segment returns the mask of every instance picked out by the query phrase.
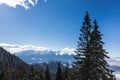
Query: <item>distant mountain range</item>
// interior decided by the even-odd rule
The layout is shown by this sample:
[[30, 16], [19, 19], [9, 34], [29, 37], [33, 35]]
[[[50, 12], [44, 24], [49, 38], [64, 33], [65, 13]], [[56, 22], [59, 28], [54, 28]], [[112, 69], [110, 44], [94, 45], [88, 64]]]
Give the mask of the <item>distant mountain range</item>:
[[72, 53], [71, 55], [66, 54], [68, 53], [59, 54], [62, 52], [58, 51], [51, 51], [53, 50], [49, 51], [51, 50], [46, 51], [48, 50], [42, 51], [36, 51], [32, 50], [28, 50], [26, 51], [21, 52], [14, 54], [19, 57], [24, 61], [29, 64], [35, 65], [34, 66], [34, 67], [40, 70], [45, 71], [46, 67], [46, 65], [48, 65], [50, 69], [50, 73], [51, 72], [55, 74], [57, 69], [58, 62], [61, 62], [61, 68], [64, 69], [67, 62], [68, 62], [71, 66], [74, 60]]
[[[29, 50], [21, 52], [14, 54], [19, 57], [24, 61], [30, 64], [34, 64], [36, 68], [37, 67], [38, 68], [39, 66], [39, 69], [46, 70], [44, 69], [47, 64], [50, 68], [51, 70], [51, 72], [55, 73], [57, 64], [56, 62], [60, 62], [59, 61], [63, 64], [61, 65], [65, 65], [67, 62], [71, 65], [74, 61], [73, 54], [69, 55], [68, 53], [59, 54], [62, 52], [58, 51], [51, 51], [53, 50], [49, 51], [51, 50], [46, 51], [48, 50], [42, 51], [36, 51], [32, 50]], [[110, 68], [115, 71], [115, 73], [117, 77], [118, 78], [120, 78], [120, 57], [117, 57], [108, 59], [107, 60], [110, 65]], [[116, 79], [118, 80], [120, 79]]]
[[[21, 52], [26, 51], [32, 50], [35, 51], [59, 51], [57, 50], [56, 50], [44, 47], [31, 45], [22, 45], [14, 44], [0, 43], [0, 46], [12, 53], [12, 54]], [[65, 53], [70, 54], [68, 55], [74, 54], [75, 49], [73, 48], [66, 47], [64, 48], [61, 50], [60, 50], [59, 54], [64, 54]]]
[[26, 51], [21, 52], [14, 54], [19, 57], [26, 62], [30, 64], [34, 64], [45, 63], [43, 62], [47, 63], [51, 61], [59, 62], [59, 61], [64, 64], [68, 63], [67, 62], [71, 64], [74, 60], [72, 53], [71, 55], [66, 54], [68, 53], [60, 54], [62, 52], [58, 51], [51, 51], [53, 50], [49, 51], [45, 50], [46, 51], [40, 51], [28, 50]]
[[[59, 62], [63, 63], [61, 64], [64, 65], [68, 62], [71, 65], [72, 64], [74, 60], [73, 56], [74, 54], [74, 50], [76, 49], [72, 49], [66, 48], [61, 51], [54, 50], [45, 48], [43, 47], [39, 47], [30, 45], [26, 45], [22, 46], [18, 45], [7, 44], [3, 43], [5, 44], [0, 44], [0, 46], [4, 47], [4, 48], [13, 53], [18, 57], [24, 61], [29, 64], [34, 64], [36, 68], [40, 67], [40, 69], [44, 69], [46, 65], [50, 65], [49, 66], [53, 72], [55, 72], [55, 68], [55, 66], [53, 70], [52, 67], [53, 69], [53, 65], [56, 66], [57, 66], [57, 62], [61, 61]], [[120, 57], [113, 57], [115, 58], [111, 58], [107, 60], [110, 65], [110, 69], [111, 67], [114, 71], [115, 69], [115, 73], [117, 77], [118, 78], [120, 78]], [[116, 80], [120, 80], [120, 79], [118, 79]]]
[[[69, 53], [64, 53], [66, 52], [63, 53], [62, 51], [63, 54], [59, 54], [61, 53], [61, 51], [46, 50], [42, 51], [28, 50], [24, 51], [20, 52], [14, 54], [19, 57], [26, 62], [30, 64], [34, 64], [46, 62], [47, 63], [50, 61], [60, 62], [59, 61], [63, 63], [64, 64], [68, 63], [67, 62], [71, 64], [73, 61], [74, 63], [74, 56], [73, 58], [74, 55], [73, 54], [69, 55]], [[120, 66], [120, 57], [115, 57], [107, 59], [108, 63], [112, 66]]]

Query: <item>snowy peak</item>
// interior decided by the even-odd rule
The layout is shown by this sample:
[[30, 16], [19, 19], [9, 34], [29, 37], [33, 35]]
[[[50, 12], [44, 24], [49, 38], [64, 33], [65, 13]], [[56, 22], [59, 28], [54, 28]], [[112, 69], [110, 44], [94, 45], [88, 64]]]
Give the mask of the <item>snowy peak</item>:
[[30, 50], [40, 51], [49, 50], [48, 48], [36, 46], [30, 45], [22, 45], [14, 44], [0, 43], [0, 46], [4, 48], [9, 51], [9, 52], [14, 53], [25, 51]]
[[57, 53], [58, 54], [62, 55], [65, 54], [70, 54], [68, 55], [74, 54], [75, 49], [73, 48], [69, 48], [67, 47], [59, 51], [52, 49], [44, 47], [31, 45], [22, 45], [14, 44], [0, 43], [0, 46], [12, 53], [12, 54], [17, 53], [23, 52], [26, 51], [31, 51], [38, 52], [42, 53], [40, 52], [47, 53], [48, 53], [52, 51]]
[[14, 54], [19, 57], [26, 62], [30, 64], [34, 64], [43, 63], [43, 62], [48, 63], [50, 61], [58, 61], [56, 62], [60, 61], [64, 64], [66, 64], [67, 60], [70, 64], [71, 63], [75, 60], [73, 60], [73, 55], [69, 55], [68, 53], [60, 54], [62, 52], [58, 51], [51, 51], [53, 50], [47, 51], [48, 50], [44, 51], [38, 51], [29, 50], [21, 52]]

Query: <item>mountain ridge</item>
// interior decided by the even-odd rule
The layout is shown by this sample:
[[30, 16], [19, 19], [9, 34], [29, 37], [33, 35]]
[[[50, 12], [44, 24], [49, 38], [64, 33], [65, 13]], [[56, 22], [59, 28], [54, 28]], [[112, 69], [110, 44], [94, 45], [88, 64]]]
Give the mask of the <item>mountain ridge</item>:
[[58, 53], [61, 54], [61, 55], [65, 53], [70, 54], [68, 55], [74, 54], [75, 49], [73, 48], [66, 47], [61, 50], [57, 50], [45, 47], [38, 46], [30, 45], [22, 45], [14, 44], [0, 43], [0, 46], [12, 53], [12, 54], [21, 52], [29, 50], [40, 51], [54, 51], [58, 52], [57, 51], [62, 53]]

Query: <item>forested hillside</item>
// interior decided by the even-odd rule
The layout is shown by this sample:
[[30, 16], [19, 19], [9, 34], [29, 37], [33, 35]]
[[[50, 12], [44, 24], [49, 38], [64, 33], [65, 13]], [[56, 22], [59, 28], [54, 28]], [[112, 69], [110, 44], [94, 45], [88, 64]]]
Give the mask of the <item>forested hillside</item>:
[[11, 54], [5, 50], [1, 47], [0, 48], [0, 80], [31, 80], [38, 79], [38, 80], [42, 79], [44, 75], [39, 71], [33, 68], [33, 66], [29, 65], [28, 64], [24, 62], [20, 59], [14, 55]]

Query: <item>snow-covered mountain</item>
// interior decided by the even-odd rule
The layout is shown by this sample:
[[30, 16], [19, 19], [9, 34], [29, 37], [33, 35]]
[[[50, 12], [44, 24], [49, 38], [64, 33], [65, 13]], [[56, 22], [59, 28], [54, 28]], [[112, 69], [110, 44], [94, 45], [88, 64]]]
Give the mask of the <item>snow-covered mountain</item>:
[[5, 49], [12, 53], [13, 54], [14, 54], [19, 57], [26, 62], [32, 64], [40, 63], [44, 62], [55, 61], [60, 61], [64, 64], [67, 62], [72, 63], [73, 59], [73, 55], [75, 50], [74, 48], [69, 48], [67, 47], [59, 51], [52, 49], [44, 47], [39, 46], [27, 45], [10, 44], [4, 43], [0, 43], [0, 47], [1, 46]]
[[60, 61], [61, 63], [66, 64], [67, 62], [72, 63], [74, 61], [72, 53], [71, 55], [66, 54], [68, 53], [63, 53], [62, 51], [63, 54], [59, 54], [61, 53], [61, 51], [54, 51], [50, 50], [40, 51], [28, 50], [26, 51], [21, 52], [14, 54], [19, 57], [26, 62], [32, 64], [36, 64], [46, 62], [47, 63], [51, 61], [55, 61], [56, 62]]
[[[56, 50], [49, 48], [39, 46], [29, 45], [22, 45], [14, 44], [0, 43], [0, 46], [12, 53], [12, 54], [22, 52], [31, 50], [32, 52], [32, 50], [35, 51], [59, 51], [57, 50]], [[66, 53], [70, 55], [73, 54], [74, 54], [75, 49], [73, 48], [66, 47], [64, 48], [61, 50], [60, 50], [59, 54], [65, 54], [63, 53], [67, 54]]]
[[[47, 62], [45, 63], [52, 61], [56, 61], [54, 62], [60, 61], [63, 65], [67, 63], [68, 61], [71, 65], [74, 60], [72, 53], [70, 56], [68, 53], [59, 54], [62, 52], [58, 51], [51, 51], [53, 50], [49, 51], [47, 50], [43, 51], [39, 51], [29, 50], [28, 51], [24, 51], [22, 52], [16, 53], [16, 56], [20, 57], [21, 59], [28, 63], [32, 63], [33, 64]], [[116, 76], [117, 80], [120, 80], [120, 57], [113, 57], [115, 58], [111, 58], [107, 60], [109, 64], [111, 69], [115, 71], [115, 73], [114, 73]]]
[[[59, 51], [44, 47], [39, 46], [27, 45], [10, 44], [4, 43], [0, 43], [0, 46], [7, 50], [13, 54], [17, 55], [19, 57], [28, 63], [38, 63], [52, 61], [60, 61], [64, 63], [67, 62], [72, 62], [74, 60], [73, 57], [75, 49], [73, 48], [65, 48]], [[111, 58], [107, 60], [110, 65], [113, 66], [120, 66], [120, 57], [113, 57], [115, 58]]]
[[[73, 63], [74, 59], [72, 54], [70, 55], [67, 53], [59, 54], [62, 52], [60, 51], [54, 51], [50, 50], [40, 51], [29, 50], [21, 52], [14, 54], [19, 57], [23, 60], [28, 63], [34, 64], [45, 63], [43, 62], [47, 63], [52, 62], [50, 61], [56, 62], [60, 61], [64, 66], [68, 61], [71, 65]], [[120, 80], [120, 57], [113, 57], [115, 58], [111, 58], [107, 60], [109, 64], [111, 69], [115, 71], [114, 75], [115, 74], [116, 75], [117, 79], [118, 80]]]

